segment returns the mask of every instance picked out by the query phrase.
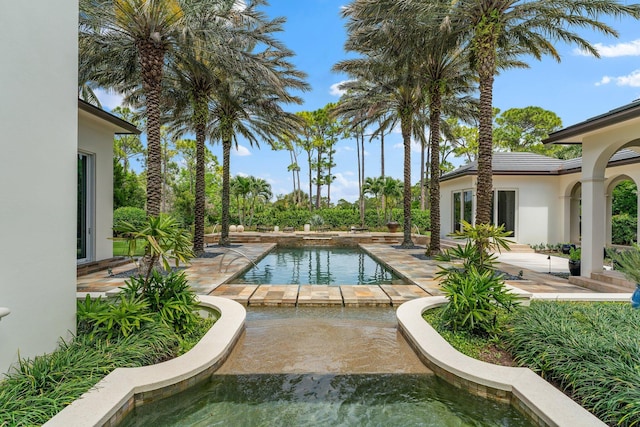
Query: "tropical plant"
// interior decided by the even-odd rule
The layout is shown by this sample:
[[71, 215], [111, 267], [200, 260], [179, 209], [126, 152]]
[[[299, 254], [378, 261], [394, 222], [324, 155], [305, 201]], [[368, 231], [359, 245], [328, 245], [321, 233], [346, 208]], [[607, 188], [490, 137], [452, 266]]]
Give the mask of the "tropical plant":
[[[462, 220], [462, 229], [453, 234], [454, 239], [466, 239], [466, 244], [462, 246], [458, 244], [455, 248], [448, 249], [436, 256], [436, 260], [453, 263], [447, 266], [440, 266], [436, 275], [442, 279], [441, 286], [449, 301], [445, 308], [445, 314], [452, 329], [461, 328], [476, 332], [494, 334], [501, 329], [497, 321], [499, 312], [504, 309], [509, 311], [518, 304], [515, 294], [510, 293], [505, 286], [501, 274], [495, 270], [496, 256], [490, 252], [509, 249], [509, 242], [506, 238], [511, 232], [505, 232], [503, 226], [483, 224], [472, 225]], [[455, 264], [456, 260], [462, 262], [461, 266]]]
[[197, 305], [196, 296], [189, 286], [187, 278], [184, 272], [169, 272], [166, 276], [154, 271], [146, 284], [141, 277], [131, 277], [125, 284], [123, 294], [131, 298], [142, 298], [148, 305], [150, 311], [159, 314], [162, 321], [173, 327], [176, 332], [183, 334], [192, 330], [198, 319], [196, 311]]
[[498, 321], [498, 315], [501, 309], [512, 310], [518, 303], [515, 295], [507, 290], [501, 276], [490, 270], [479, 271], [472, 265], [467, 269], [449, 269], [441, 285], [443, 291], [448, 300], [443, 312], [448, 324], [454, 331], [460, 329], [468, 330], [472, 332], [485, 333], [494, 335], [501, 331]]
[[139, 274], [143, 279], [145, 286], [149, 283], [152, 271], [156, 268], [158, 261], [165, 270], [171, 270], [170, 262], [174, 261], [177, 267], [180, 262], [185, 263], [193, 256], [191, 241], [189, 234], [181, 228], [178, 222], [171, 216], [162, 214], [157, 217], [149, 217], [147, 223], [142, 227], [124, 222], [115, 230], [123, 235], [128, 242], [129, 256], [133, 257], [140, 242], [145, 242], [145, 256], [139, 260]]
[[177, 0], [81, 0], [80, 5], [80, 28], [79, 41], [80, 57], [85, 58], [81, 64], [86, 68], [79, 74], [85, 79], [106, 87], [113, 88], [126, 92], [132, 88], [141, 85], [144, 94], [147, 131], [147, 212], [154, 217], [160, 213], [162, 180], [161, 169], [161, 139], [160, 135], [161, 115], [161, 94], [163, 77], [168, 53], [177, 47], [181, 32], [188, 24], [188, 12], [183, 8], [185, 2]]
[[146, 322], [153, 322], [153, 316], [149, 309], [149, 304], [142, 298], [132, 295], [123, 295], [117, 299], [115, 303], [106, 305], [105, 309], [99, 309], [88, 316], [92, 321], [92, 333], [105, 335], [107, 339], [120, 336], [127, 337], [133, 332], [140, 329]]
[[[230, 154], [233, 143], [237, 144], [239, 134], [251, 144], [259, 146], [258, 137], [268, 142], [284, 134], [292, 138], [297, 132], [300, 122], [297, 116], [282, 109], [281, 104], [302, 103], [299, 97], [291, 95], [289, 91], [293, 89], [306, 90], [308, 86], [303, 80], [305, 74], [298, 71], [286, 59], [293, 54], [269, 35], [281, 30], [283, 19], [276, 19], [259, 26], [263, 36], [270, 39], [270, 44], [263, 43], [256, 45], [242, 38], [238, 41], [244, 49], [243, 54], [260, 59], [256, 64], [244, 68], [233, 74], [222, 74], [214, 91], [210, 111], [212, 122], [210, 134], [213, 140], [221, 141], [223, 150], [222, 211], [220, 241], [220, 245], [229, 245]], [[256, 46], [269, 46], [263, 52], [254, 52]]]
[[569, 260], [572, 261], [577, 262], [581, 261], [581, 248], [579, 248], [571, 247], [569, 253]]
[[612, 254], [612, 258], [618, 270], [622, 272], [627, 279], [637, 284], [640, 284], [640, 245], [634, 243], [630, 249], [620, 251], [616, 253]]

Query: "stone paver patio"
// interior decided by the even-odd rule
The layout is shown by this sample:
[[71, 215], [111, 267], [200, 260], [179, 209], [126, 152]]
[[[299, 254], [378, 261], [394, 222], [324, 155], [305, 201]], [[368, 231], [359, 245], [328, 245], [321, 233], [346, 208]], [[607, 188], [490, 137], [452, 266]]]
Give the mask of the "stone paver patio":
[[[206, 248], [206, 257], [194, 259], [185, 270], [189, 281], [196, 293], [203, 295], [208, 294], [232, 299], [244, 305], [253, 306], [341, 305], [346, 306], [397, 306], [407, 301], [421, 297], [442, 295], [436, 274], [438, 262], [424, 258], [425, 246], [417, 246], [411, 249], [402, 249], [395, 245], [383, 244], [360, 244], [361, 248], [391, 269], [409, 284], [323, 286], [319, 285], [299, 285], [277, 284], [273, 285], [231, 284], [226, 283], [240, 274], [252, 264], [256, 263], [274, 247], [275, 243], [251, 243], [235, 244], [230, 248], [211, 246]], [[506, 261], [514, 260], [518, 265], [501, 262], [498, 269], [516, 276], [520, 274], [524, 280], [508, 281], [509, 284], [529, 293], [578, 293], [591, 291], [568, 283], [565, 279], [544, 273], [543, 262], [533, 256], [539, 254], [520, 254], [516, 257], [502, 257]], [[77, 291], [81, 297], [85, 293], [115, 293], [126, 279], [111, 277], [105, 270], [77, 278]], [[113, 275], [135, 268], [134, 263], [113, 268]]]

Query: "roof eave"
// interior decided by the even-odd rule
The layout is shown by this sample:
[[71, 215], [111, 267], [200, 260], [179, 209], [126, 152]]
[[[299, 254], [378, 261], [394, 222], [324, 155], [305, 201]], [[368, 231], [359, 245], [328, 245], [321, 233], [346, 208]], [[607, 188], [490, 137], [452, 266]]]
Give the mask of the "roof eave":
[[542, 141], [543, 144], [582, 144], [581, 139], [585, 134], [632, 119], [640, 117], [640, 104], [637, 104], [627, 109], [614, 111], [600, 116], [595, 117], [552, 133], [547, 138]]
[[78, 108], [84, 111], [102, 119], [122, 129], [122, 132], [115, 132], [115, 134], [140, 134], [141, 132], [137, 127], [130, 123], [87, 102], [80, 99], [78, 99]]

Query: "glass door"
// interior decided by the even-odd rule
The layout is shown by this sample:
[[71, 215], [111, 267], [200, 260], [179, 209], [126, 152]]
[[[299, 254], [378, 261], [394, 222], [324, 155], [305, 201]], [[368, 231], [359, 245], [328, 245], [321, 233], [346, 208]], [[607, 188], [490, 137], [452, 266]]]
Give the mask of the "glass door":
[[77, 178], [77, 262], [80, 263], [91, 261], [93, 244], [92, 239], [92, 181], [92, 157], [86, 154], [78, 153]]

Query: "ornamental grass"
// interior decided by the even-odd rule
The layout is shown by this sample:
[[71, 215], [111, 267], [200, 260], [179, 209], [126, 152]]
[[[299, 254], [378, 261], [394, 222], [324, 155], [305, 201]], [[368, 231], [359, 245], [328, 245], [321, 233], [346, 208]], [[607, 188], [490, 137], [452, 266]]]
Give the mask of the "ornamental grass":
[[529, 367], [546, 379], [558, 385], [575, 400], [606, 423], [615, 426], [640, 426], [640, 314], [640, 310], [634, 310], [629, 303], [590, 303], [533, 301], [529, 308], [520, 310], [512, 317], [511, 324], [503, 337], [517, 364]]

